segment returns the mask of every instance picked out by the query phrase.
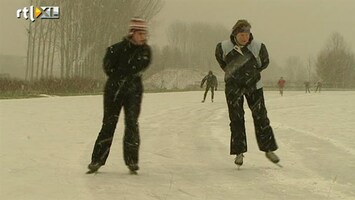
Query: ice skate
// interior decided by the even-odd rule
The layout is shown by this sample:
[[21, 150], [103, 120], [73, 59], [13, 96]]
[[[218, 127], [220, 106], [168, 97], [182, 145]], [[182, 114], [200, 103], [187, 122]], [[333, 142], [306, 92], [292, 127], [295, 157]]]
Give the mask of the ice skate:
[[241, 153], [242, 154], [237, 154], [236, 158], [235, 159], [235, 163], [238, 167], [238, 171], [241, 165], [243, 165], [243, 159], [244, 155]]
[[86, 172], [86, 174], [89, 174], [96, 173], [98, 170], [102, 165], [102, 164], [97, 162], [93, 162], [89, 164], [88, 167], [89, 171]]
[[128, 167], [128, 168], [130, 172], [130, 174], [137, 174], [138, 169], [139, 171], [139, 166], [136, 164], [131, 164], [126, 166]]
[[280, 167], [281, 167], [283, 166], [279, 164], [280, 159], [279, 158], [273, 151], [267, 151], [269, 152], [265, 152], [265, 156], [272, 162]]

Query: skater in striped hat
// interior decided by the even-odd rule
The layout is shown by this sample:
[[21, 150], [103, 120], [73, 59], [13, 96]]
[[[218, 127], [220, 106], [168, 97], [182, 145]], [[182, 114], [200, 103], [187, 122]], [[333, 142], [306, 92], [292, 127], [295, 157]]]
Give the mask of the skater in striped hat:
[[127, 36], [122, 39], [123, 40], [107, 48], [106, 54], [103, 60], [103, 69], [107, 76], [107, 81], [104, 90], [104, 114], [101, 129], [96, 140], [92, 154], [91, 162], [88, 166], [90, 173], [96, 172], [99, 168], [105, 164], [109, 154], [119, 116], [123, 108], [125, 120], [125, 128], [123, 142], [123, 157], [126, 165], [133, 174], [139, 169], [138, 163], [139, 157], [140, 137], [138, 123], [138, 118], [140, 113], [141, 107], [143, 89], [142, 80], [142, 74], [148, 67], [151, 61], [151, 49], [147, 42], [148, 27], [147, 23], [144, 19], [135, 17], [130, 20]]

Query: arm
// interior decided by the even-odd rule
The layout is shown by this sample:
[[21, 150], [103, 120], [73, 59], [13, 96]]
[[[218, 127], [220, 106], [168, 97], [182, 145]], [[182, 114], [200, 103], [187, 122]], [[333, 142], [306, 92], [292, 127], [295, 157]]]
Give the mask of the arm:
[[259, 55], [261, 62], [261, 67], [258, 69], [261, 71], [265, 69], [266, 69], [269, 64], [269, 57], [268, 52], [265, 45], [263, 44], [262, 43], [261, 48], [259, 54]]
[[202, 88], [204, 84], [207, 79], [207, 76], [205, 76], [202, 80], [200, 86]]
[[216, 76], [214, 76], [215, 88], [216, 91], [218, 86], [218, 81]]
[[103, 69], [106, 75], [109, 76], [115, 72], [114, 64], [113, 60], [115, 51], [114, 52], [114, 47], [112, 46], [107, 48], [106, 53], [103, 60]]
[[225, 68], [227, 64], [225, 62], [223, 58], [223, 52], [222, 48], [221, 43], [218, 43], [216, 47], [215, 54], [216, 59], [223, 71], [225, 71]]

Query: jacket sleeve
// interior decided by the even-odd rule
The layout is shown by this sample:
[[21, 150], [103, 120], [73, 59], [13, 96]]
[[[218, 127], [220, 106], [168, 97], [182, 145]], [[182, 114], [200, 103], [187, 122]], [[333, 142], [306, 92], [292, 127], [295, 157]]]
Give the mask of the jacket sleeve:
[[114, 63], [114, 55], [115, 51], [113, 46], [107, 48], [106, 53], [103, 60], [103, 69], [106, 75], [109, 76], [115, 72]]
[[146, 70], [151, 62], [152, 56], [151, 49], [148, 45], [144, 45], [146, 46], [143, 46], [140, 52], [135, 55], [129, 60], [129, 65], [131, 69], [133, 74], [138, 74]]
[[263, 44], [261, 44], [261, 48], [259, 54], [259, 55], [261, 62], [261, 68], [260, 66], [259, 71], [261, 71], [265, 69], [266, 69], [269, 64], [269, 57], [268, 52], [265, 45]]
[[223, 71], [225, 71], [225, 68], [227, 64], [225, 62], [223, 58], [223, 52], [221, 43], [218, 43], [215, 50], [215, 55], [216, 59]]
[[200, 86], [202, 88], [204, 84], [207, 79], [207, 76], [205, 76], [202, 80]]

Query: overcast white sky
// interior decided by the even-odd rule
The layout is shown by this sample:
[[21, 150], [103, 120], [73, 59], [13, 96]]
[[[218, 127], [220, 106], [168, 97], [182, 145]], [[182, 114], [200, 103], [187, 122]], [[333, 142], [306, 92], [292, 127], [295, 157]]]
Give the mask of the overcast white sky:
[[[271, 57], [275, 60], [281, 62], [291, 56], [299, 56], [305, 60], [310, 56], [316, 56], [321, 49], [324, 48], [327, 40], [333, 32], [338, 31], [345, 39], [354, 52], [355, 46], [355, 20], [354, 16], [355, 4], [355, 0], [243, 0], [165, 0], [165, 5], [161, 11], [154, 19], [155, 26], [152, 29], [152, 35], [151, 44], [157, 44], [162, 45], [166, 44], [165, 33], [166, 28], [173, 22], [177, 20], [185, 22], [207, 22], [213, 24], [219, 23], [231, 28], [238, 19], [244, 18], [250, 21], [253, 27], [252, 30], [257, 40], [263, 41], [267, 45]], [[26, 37], [24, 29], [26, 26], [26, 20], [20, 20], [15, 17], [16, 9], [27, 6], [27, 1], [23, 0], [1, 0], [0, 4], [2, 9], [0, 21], [1, 33], [0, 37], [1, 47], [0, 54], [21, 55], [26, 55]]]
[[[231, 29], [237, 20], [243, 18], [248, 20], [252, 25], [252, 31], [257, 40], [263, 41], [267, 45], [271, 57], [278, 61], [282, 61], [286, 59], [290, 56], [299, 56], [306, 60], [308, 56], [316, 56], [320, 50], [324, 48], [327, 40], [333, 32], [337, 31], [344, 36], [345, 40], [352, 48], [354, 53], [355, 45], [355, 19], [354, 15], [355, 5], [355, 0], [339, 0], [335, 1], [331, 0], [218, 0], [166, 0], [165, 6], [155, 19], [164, 26], [157, 27], [158, 32], [164, 32], [166, 27], [172, 22], [176, 20], [189, 22], [196, 21], [201, 21], [214, 24], [220, 23]], [[163, 42], [166, 39], [162, 38]], [[155, 38], [153, 37], [155, 43]]]

